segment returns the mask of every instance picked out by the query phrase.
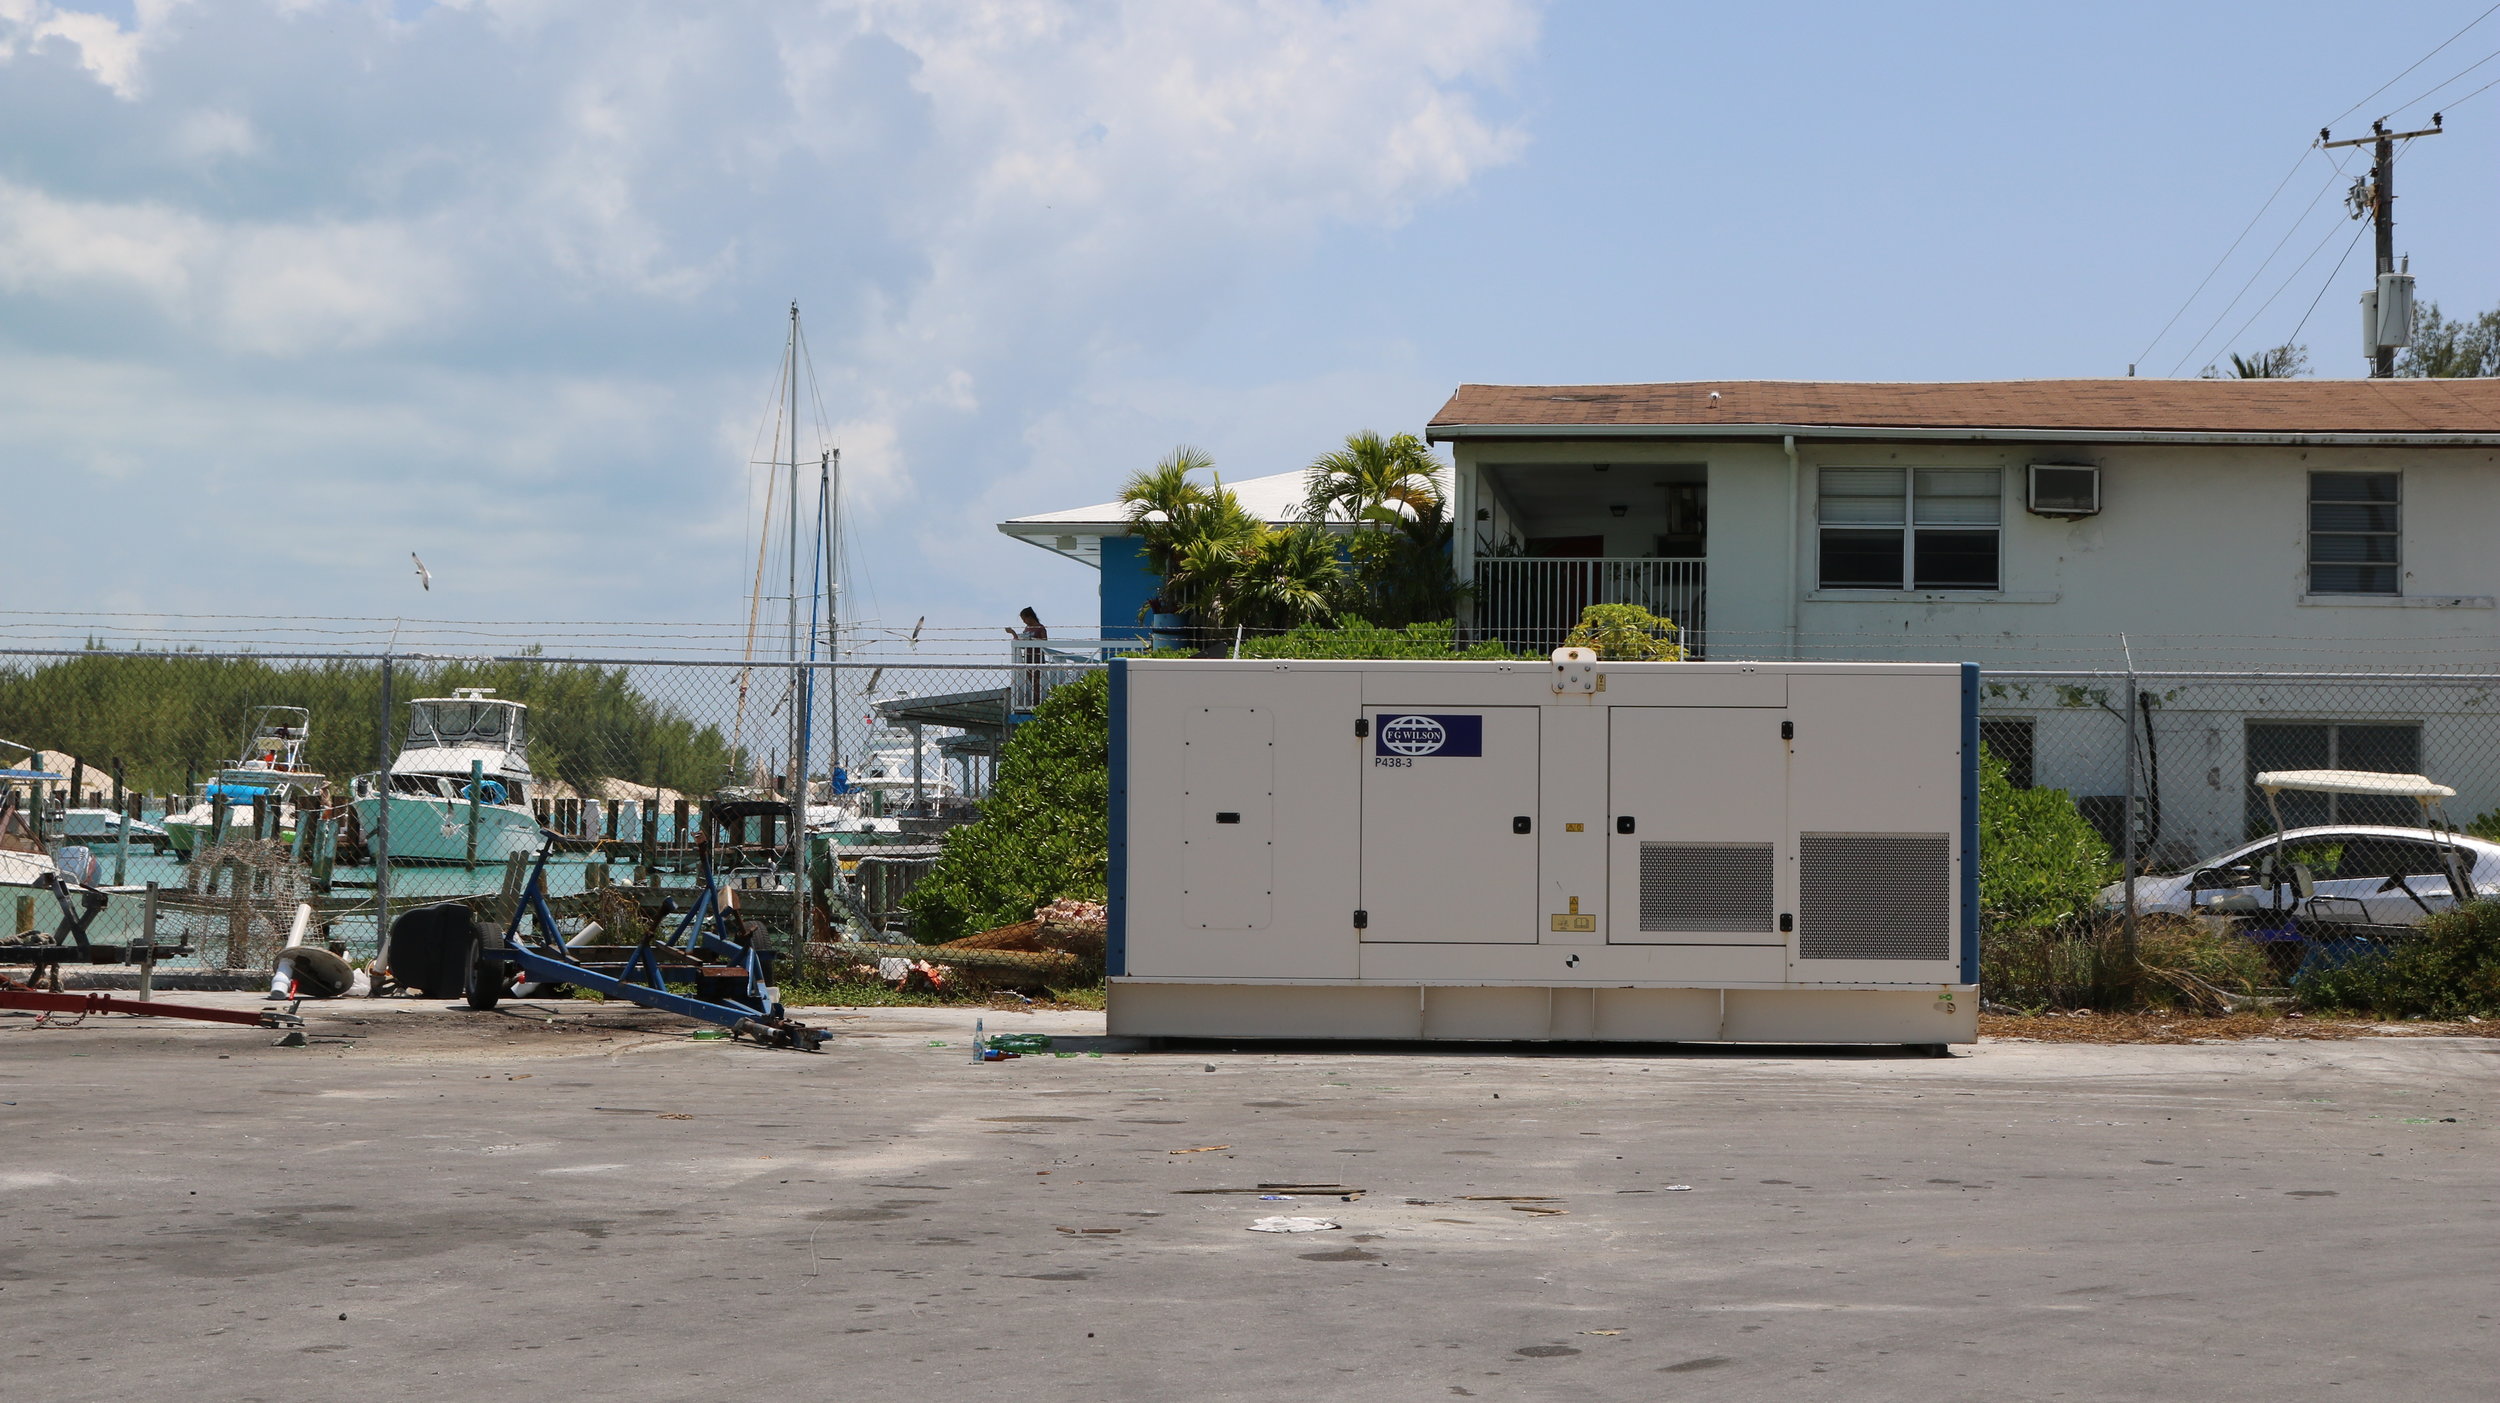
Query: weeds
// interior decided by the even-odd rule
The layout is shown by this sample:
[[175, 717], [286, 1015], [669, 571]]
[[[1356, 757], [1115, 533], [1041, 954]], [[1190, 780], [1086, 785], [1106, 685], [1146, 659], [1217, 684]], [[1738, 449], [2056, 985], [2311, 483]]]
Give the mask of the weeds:
[[2500, 1013], [2500, 902], [2485, 900], [2430, 917], [2416, 935], [2392, 942], [2383, 949], [2307, 975], [2297, 989], [2302, 1003], [2316, 1008], [2355, 1010], [2389, 1018], [2458, 1018]]
[[2253, 941], [2189, 918], [2149, 915], [2139, 918], [2135, 959], [2129, 963], [2121, 924], [2112, 918], [2042, 927], [1991, 930], [1982, 942], [1981, 992], [1994, 1004], [2026, 1012], [2059, 1009], [2114, 1011], [2167, 1010], [2224, 1014], [2249, 1006], [2273, 980], [2262, 949]]

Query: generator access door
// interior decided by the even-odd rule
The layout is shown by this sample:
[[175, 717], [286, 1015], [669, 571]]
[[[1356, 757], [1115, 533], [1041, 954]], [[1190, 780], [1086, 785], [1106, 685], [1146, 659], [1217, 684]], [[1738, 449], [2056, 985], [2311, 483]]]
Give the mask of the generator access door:
[[1361, 935], [1365, 941], [1435, 943], [1534, 943], [1538, 942], [1539, 710], [1533, 707], [1366, 707], [1360, 855]]
[[1783, 946], [1787, 940], [1779, 925], [1787, 853], [1788, 743], [1782, 736], [1786, 711], [1778, 708], [1612, 707], [1609, 731], [1609, 944]]

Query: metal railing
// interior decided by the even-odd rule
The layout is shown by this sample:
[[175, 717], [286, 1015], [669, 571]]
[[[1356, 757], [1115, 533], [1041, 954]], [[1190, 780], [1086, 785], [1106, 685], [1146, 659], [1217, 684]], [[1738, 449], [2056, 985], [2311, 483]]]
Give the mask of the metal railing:
[[1607, 558], [1499, 557], [1475, 562], [1474, 599], [1475, 632], [1535, 651], [1560, 646], [1587, 606], [1602, 604], [1634, 604], [1674, 621], [1681, 630], [1679, 638], [1692, 656], [1700, 657], [1706, 633], [1706, 561], [1696, 558]]

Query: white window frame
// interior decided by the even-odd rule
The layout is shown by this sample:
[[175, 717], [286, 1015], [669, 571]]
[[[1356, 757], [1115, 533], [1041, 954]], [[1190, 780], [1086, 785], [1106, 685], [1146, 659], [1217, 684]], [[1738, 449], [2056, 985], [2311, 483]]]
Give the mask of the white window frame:
[[[1934, 593], [2003, 594], [2005, 578], [2005, 470], [2000, 464], [1969, 467], [1943, 465], [1833, 464], [1817, 467], [1815, 590], [1878, 593]], [[1996, 582], [1987, 586], [1917, 586], [1916, 582], [1917, 480], [1920, 471], [1989, 472], [1997, 475], [1997, 520], [1993, 523], [1927, 523], [1929, 529], [1991, 532], [1995, 538]], [[1902, 472], [1901, 521], [1897, 526], [1823, 521], [1822, 472], [1852, 468], [1897, 471]], [[1898, 584], [1834, 584], [1823, 578], [1822, 545], [1825, 533], [1834, 530], [1863, 531], [1897, 530], [1901, 535], [1902, 576]]]

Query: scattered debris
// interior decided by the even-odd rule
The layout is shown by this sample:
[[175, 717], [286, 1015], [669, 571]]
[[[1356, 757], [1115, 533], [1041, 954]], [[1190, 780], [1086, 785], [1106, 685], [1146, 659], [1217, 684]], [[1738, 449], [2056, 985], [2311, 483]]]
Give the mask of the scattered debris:
[[1340, 1229], [1341, 1225], [1331, 1220], [1307, 1217], [1289, 1216], [1272, 1216], [1258, 1219], [1248, 1227], [1248, 1231], [1278, 1233], [1298, 1233]]
[[1232, 1148], [1229, 1144], [1202, 1146], [1169, 1151], [1170, 1155], [1184, 1155], [1220, 1151]]
[[1551, 1202], [1558, 1201], [1557, 1196], [1539, 1195], [1460, 1195], [1459, 1198], [1465, 1201], [1478, 1201], [1516, 1203], [1521, 1202]]
[[1670, 1192], [1688, 1192], [1693, 1190], [1693, 1186], [1686, 1184], [1666, 1186], [1665, 1191]]
[[1546, 1215], [1568, 1215], [1569, 1210], [1565, 1209], [1521, 1204], [1510, 1205], [1511, 1211], [1531, 1214]]

